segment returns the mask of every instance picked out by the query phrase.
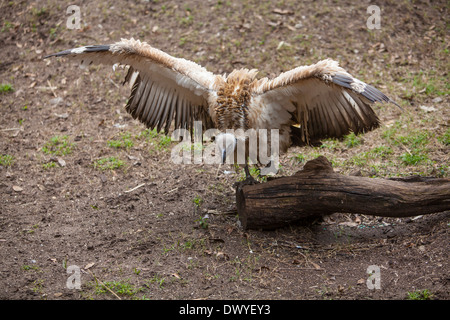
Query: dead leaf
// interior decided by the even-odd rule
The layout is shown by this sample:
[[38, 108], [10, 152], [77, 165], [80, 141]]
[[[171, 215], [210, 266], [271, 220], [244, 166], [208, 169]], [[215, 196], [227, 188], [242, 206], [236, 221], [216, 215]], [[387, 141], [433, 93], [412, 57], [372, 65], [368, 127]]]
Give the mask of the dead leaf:
[[290, 15], [294, 14], [294, 12], [286, 9], [286, 10], [279, 9], [275, 8], [272, 12], [277, 14], [284, 15]]
[[55, 116], [59, 118], [65, 119], [69, 117], [69, 114], [68, 113], [64, 113], [60, 114], [54, 113]]
[[94, 266], [96, 264], [92, 262], [93, 263], [89, 263], [83, 268], [86, 270], [87, 270]]
[[354, 222], [342, 222], [338, 224], [342, 226], [346, 226], [353, 227], [358, 226], [358, 223]]
[[228, 260], [229, 256], [228, 258], [228, 255], [220, 251], [216, 253], [216, 258], [219, 260]]

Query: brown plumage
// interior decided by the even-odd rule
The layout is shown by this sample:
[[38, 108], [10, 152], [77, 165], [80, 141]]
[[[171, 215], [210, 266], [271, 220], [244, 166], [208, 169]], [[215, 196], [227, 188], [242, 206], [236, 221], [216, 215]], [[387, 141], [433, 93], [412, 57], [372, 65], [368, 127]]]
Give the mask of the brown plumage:
[[358, 133], [371, 130], [379, 126], [379, 119], [370, 106], [377, 101], [394, 102], [375, 88], [354, 78], [330, 58], [309, 66], [301, 66], [281, 74], [273, 79], [264, 78], [256, 79], [257, 70], [242, 69], [233, 71], [227, 76], [215, 75], [192, 61], [173, 57], [143, 42], [132, 39], [122, 41], [109, 45], [96, 45], [67, 50], [44, 57], [64, 56], [81, 61], [82, 65], [99, 64], [117, 64], [130, 66], [124, 81], [131, 83], [131, 94], [126, 107], [127, 112], [151, 129], [164, 130], [166, 134], [172, 129], [183, 128], [192, 130], [194, 121], [202, 121], [203, 129], [216, 128], [223, 132], [229, 129], [280, 129], [280, 151], [285, 151], [294, 143], [312, 144], [325, 138], [339, 138], [352, 131]]

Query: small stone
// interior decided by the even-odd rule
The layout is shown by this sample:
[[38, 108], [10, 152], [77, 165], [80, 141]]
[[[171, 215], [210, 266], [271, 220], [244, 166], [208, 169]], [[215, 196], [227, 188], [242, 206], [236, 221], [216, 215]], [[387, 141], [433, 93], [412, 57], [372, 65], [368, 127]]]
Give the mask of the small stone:
[[14, 186], [12, 187], [14, 191], [19, 192], [23, 191], [23, 188], [19, 186]]
[[55, 105], [61, 104], [63, 102], [63, 98], [61, 97], [57, 97], [49, 100], [50, 104]]
[[428, 107], [424, 105], [418, 107], [420, 108], [420, 109], [426, 112], [431, 112], [436, 111], [436, 108], [432, 107]]

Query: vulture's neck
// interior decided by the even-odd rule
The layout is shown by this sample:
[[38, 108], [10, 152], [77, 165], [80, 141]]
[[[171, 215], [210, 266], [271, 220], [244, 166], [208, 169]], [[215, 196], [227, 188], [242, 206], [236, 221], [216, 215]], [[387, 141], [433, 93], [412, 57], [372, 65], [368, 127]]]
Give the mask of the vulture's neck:
[[221, 85], [217, 93], [217, 104], [215, 109], [217, 116], [217, 125], [219, 130], [224, 131], [227, 129], [232, 129], [236, 130], [241, 129], [245, 130], [249, 129], [251, 124], [248, 115], [248, 109], [250, 104], [251, 94], [251, 87], [254, 82], [257, 71], [255, 70], [240, 69], [233, 71]]

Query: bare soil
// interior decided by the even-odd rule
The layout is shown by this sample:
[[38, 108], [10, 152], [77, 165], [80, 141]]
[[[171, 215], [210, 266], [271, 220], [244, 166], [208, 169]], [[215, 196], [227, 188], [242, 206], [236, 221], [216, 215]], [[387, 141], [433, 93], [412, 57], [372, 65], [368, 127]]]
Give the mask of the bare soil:
[[[284, 299], [408, 299], [408, 293], [428, 291], [432, 299], [449, 300], [449, 212], [401, 219], [339, 214], [271, 231], [242, 230], [237, 216], [233, 184], [239, 177], [232, 168], [201, 165], [174, 165], [170, 160], [171, 145], [162, 136], [143, 135], [144, 128], [123, 110], [130, 89], [120, 86], [125, 72], [102, 66], [83, 71], [65, 59], [43, 60], [43, 55], [83, 45], [111, 43], [122, 38], [136, 37], [171, 54], [196, 61], [213, 72], [224, 73], [239, 67], [258, 68], [263, 76], [274, 76], [293, 67], [331, 57], [360, 79], [373, 84], [402, 105], [404, 113], [391, 105], [375, 106], [384, 126], [363, 136], [363, 143], [356, 148], [315, 149], [316, 153], [337, 157], [336, 169], [343, 174], [355, 173], [382, 178], [390, 176], [418, 174], [441, 177], [448, 177], [449, 145], [440, 142], [449, 126], [448, 75], [448, 3], [444, 1], [416, 1], [412, 2], [380, 1], [381, 29], [368, 30], [366, 23], [368, 2], [336, 1], [109, 1], [81, 2], [81, 29], [67, 29], [66, 2], [46, 1], [1, 1], [0, 70], [2, 84], [12, 85], [0, 92], [0, 155], [12, 155], [12, 162], [0, 164], [0, 299], [38, 300], [43, 299]], [[428, 162], [411, 166], [385, 162], [382, 170], [370, 172], [375, 167], [344, 161], [352, 156], [383, 144], [382, 133], [399, 118], [399, 128], [426, 127], [433, 135], [428, 146]], [[291, 174], [302, 168], [304, 162], [291, 160], [300, 154], [311, 155], [312, 148], [295, 148], [283, 157], [281, 175]], [[44, 148], [56, 136], [66, 136], [70, 147], [58, 153], [46, 153]], [[369, 266], [380, 267], [381, 289], [370, 289], [366, 284]], [[67, 285], [69, 266], [78, 266], [81, 271], [81, 289], [70, 289]], [[98, 160], [110, 157], [123, 161], [123, 166], [110, 170], [99, 170]], [[111, 146], [111, 141], [130, 141], [128, 145]], [[405, 153], [404, 147], [398, 146], [393, 153]], [[423, 105], [435, 110], [424, 112]]]

